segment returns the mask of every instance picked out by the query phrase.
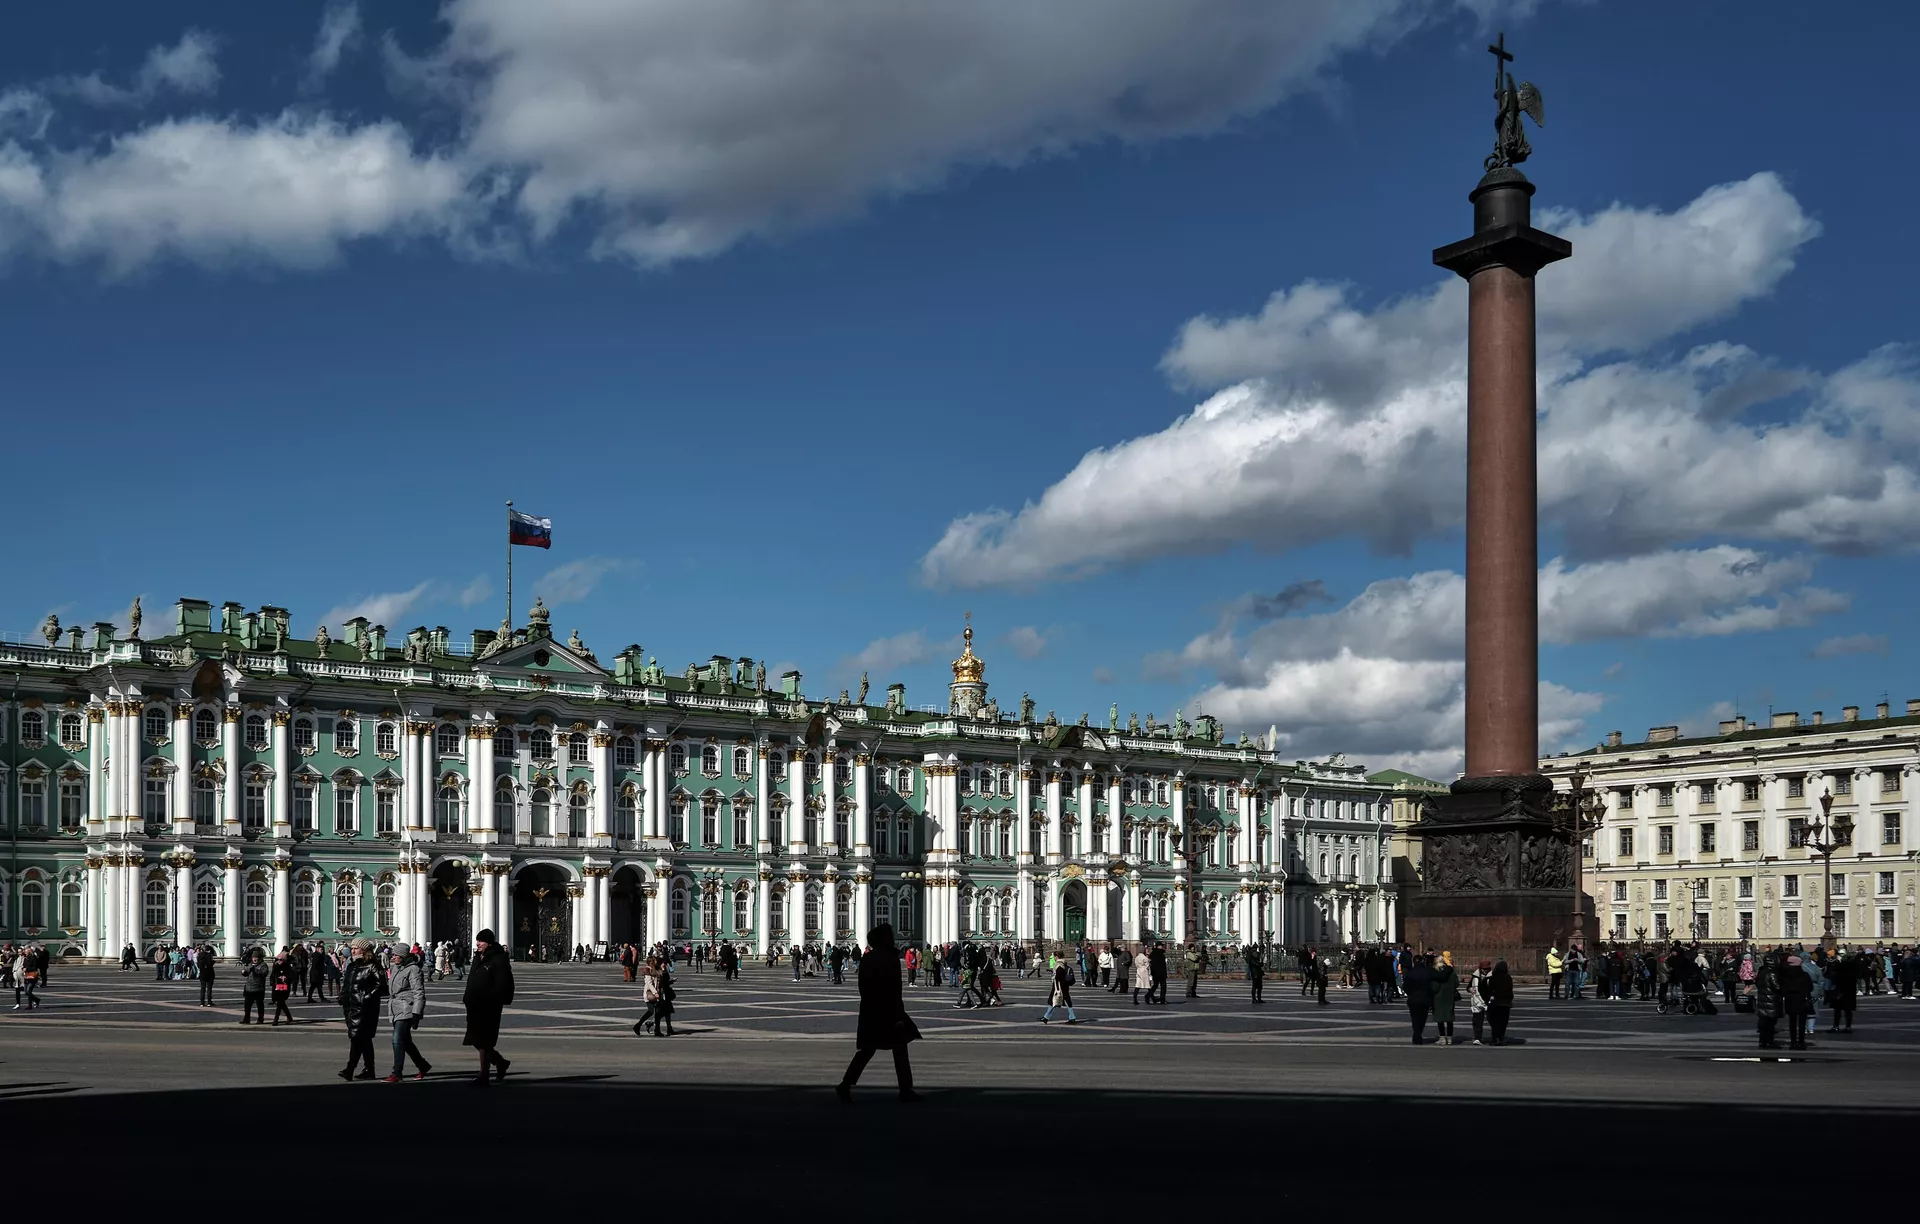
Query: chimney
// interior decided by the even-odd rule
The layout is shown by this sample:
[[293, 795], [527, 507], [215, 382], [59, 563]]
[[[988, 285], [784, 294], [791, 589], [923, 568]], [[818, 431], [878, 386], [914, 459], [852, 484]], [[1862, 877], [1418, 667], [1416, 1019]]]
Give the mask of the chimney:
[[1749, 726], [1748, 722], [1743, 715], [1737, 716], [1738, 730], [1744, 732]]
[[375, 625], [367, 632], [370, 640], [370, 657], [375, 660], [381, 660], [385, 659], [386, 641], [386, 627], [382, 625]]
[[1886, 720], [1890, 715], [1890, 704], [1884, 701], [1876, 704], [1876, 719]]
[[1618, 730], [1613, 730], [1606, 733], [1605, 743], [1607, 747], [1614, 748], [1620, 747], [1622, 743], [1622, 732]]
[[1651, 743], [1656, 743], [1672, 741], [1679, 737], [1679, 729], [1676, 725], [1650, 728], [1645, 741]]
[[1844, 706], [1842, 713], [1842, 720], [1845, 722], [1853, 722], [1858, 720], [1859, 712], [1859, 706]]
[[1770, 724], [1773, 729], [1798, 727], [1798, 717], [1797, 712], [1777, 712], [1772, 715]]
[[261, 637], [260, 619], [255, 613], [247, 612], [240, 618], [240, 636], [243, 648], [251, 650], [259, 648]]
[[226, 601], [221, 606], [220, 630], [227, 634], [238, 636], [242, 633], [244, 613], [243, 605], [233, 601]]
[[797, 670], [790, 670], [781, 675], [781, 691], [784, 697], [790, 700], [798, 700], [801, 696], [801, 672]]
[[1731, 735], [1742, 729], [1739, 719], [1729, 719], [1719, 721], [1719, 735], [1724, 736]]
[[176, 634], [186, 634], [200, 632], [209, 632], [211, 628], [211, 605], [206, 601], [182, 598], [176, 602]]
[[1823, 724], [1823, 711], [1814, 711], [1812, 717], [1812, 724], [1818, 726]]
[[1920, 699], [1908, 699], [1906, 703], [1906, 712], [1907, 716], [1920, 716]]
[[906, 692], [904, 684], [896, 682], [888, 685], [886, 707], [889, 711], [904, 712], [906, 708]]
[[343, 640], [353, 647], [358, 648], [362, 640], [366, 636], [369, 622], [365, 616], [357, 616], [348, 620], [343, 627]]
[[476, 628], [472, 632], [472, 641], [473, 653], [476, 658], [484, 652], [492, 643], [497, 636], [497, 630]]
[[104, 649], [112, 645], [115, 635], [115, 625], [111, 622], [96, 622], [93, 627], [94, 631], [93, 649], [97, 650]]

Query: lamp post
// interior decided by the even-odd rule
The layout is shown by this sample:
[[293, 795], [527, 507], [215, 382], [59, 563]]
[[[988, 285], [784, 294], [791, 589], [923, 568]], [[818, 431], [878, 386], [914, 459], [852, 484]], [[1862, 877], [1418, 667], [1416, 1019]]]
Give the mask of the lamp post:
[[1837, 940], [1832, 928], [1831, 883], [1831, 859], [1840, 846], [1851, 844], [1853, 825], [1852, 817], [1843, 811], [1837, 818], [1833, 813], [1834, 798], [1829, 785], [1819, 797], [1821, 815], [1811, 818], [1802, 843], [1823, 861], [1823, 928], [1822, 945], [1830, 956], [1837, 948]]
[[1690, 915], [1690, 925], [1693, 939], [1697, 941], [1710, 938], [1710, 910], [1703, 910], [1701, 902], [1708, 896], [1710, 881], [1705, 877], [1697, 877], [1690, 881], [1692, 896], [1692, 911]]
[[1573, 865], [1573, 896], [1572, 933], [1568, 948], [1579, 947], [1584, 949], [1584, 889], [1583, 870], [1586, 838], [1602, 826], [1604, 814], [1604, 799], [1600, 792], [1587, 790], [1588, 772], [1581, 770], [1574, 773], [1570, 781], [1570, 794], [1566, 809], [1570, 822]]

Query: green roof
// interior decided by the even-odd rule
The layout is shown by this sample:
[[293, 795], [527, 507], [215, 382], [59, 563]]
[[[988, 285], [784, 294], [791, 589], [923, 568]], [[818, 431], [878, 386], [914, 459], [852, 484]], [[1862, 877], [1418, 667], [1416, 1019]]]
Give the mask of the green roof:
[[1447, 784], [1396, 769], [1387, 769], [1368, 775], [1368, 780], [1372, 782], [1406, 789], [1444, 791], [1448, 789]]

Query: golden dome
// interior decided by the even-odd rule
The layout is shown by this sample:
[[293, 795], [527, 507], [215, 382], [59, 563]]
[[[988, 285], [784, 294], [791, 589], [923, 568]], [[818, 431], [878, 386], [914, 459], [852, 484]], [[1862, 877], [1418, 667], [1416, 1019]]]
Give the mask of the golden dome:
[[963, 636], [964, 646], [962, 656], [951, 663], [955, 684], [977, 684], [982, 682], [984, 671], [984, 662], [974, 655], [971, 646], [973, 632], [971, 628], [969, 611], [966, 615], [967, 621]]

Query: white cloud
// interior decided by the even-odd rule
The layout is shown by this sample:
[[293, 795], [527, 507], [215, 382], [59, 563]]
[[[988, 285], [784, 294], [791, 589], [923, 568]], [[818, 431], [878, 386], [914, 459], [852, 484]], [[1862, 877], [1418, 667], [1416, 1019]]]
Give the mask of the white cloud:
[[900, 668], [924, 662], [933, 657], [934, 645], [919, 629], [887, 637], [874, 639], [856, 654], [843, 657], [840, 661], [839, 673], [849, 675], [859, 672], [889, 674]]
[[401, 620], [413, 609], [427, 599], [437, 585], [430, 579], [409, 590], [368, 595], [328, 609], [316, 622], [336, 631], [349, 620], [357, 616], [366, 616], [371, 623], [399, 629]]
[[1886, 654], [1890, 648], [1887, 636], [1864, 633], [1856, 633], [1850, 635], [1830, 637], [1819, 642], [1811, 652], [1813, 657], [1825, 659], [1857, 654]]
[[0, 145], [0, 252], [35, 252], [63, 262], [99, 260], [111, 271], [125, 272], [162, 256], [216, 265], [259, 263], [310, 268], [332, 262], [344, 243], [368, 237], [448, 232], [463, 205], [464, 179], [444, 158], [416, 156], [403, 129], [390, 122], [350, 128], [329, 117], [289, 113], [252, 123], [202, 117], [169, 119], [121, 136], [103, 148], [35, 153], [11, 141]]
[[470, 608], [491, 598], [493, 593], [490, 579], [485, 573], [477, 576], [458, 592], [457, 600], [461, 607]]
[[[1210, 672], [1214, 680], [1196, 698], [1201, 708], [1251, 732], [1277, 725], [1285, 745], [1307, 757], [1338, 750], [1413, 769], [1458, 769], [1464, 698], [1465, 582], [1456, 572], [1434, 571], [1373, 582], [1345, 605], [1323, 613], [1257, 622], [1246, 634], [1238, 632], [1235, 603], [1220, 623], [1179, 650], [1151, 657], [1147, 669], [1165, 679]], [[1635, 636], [1701, 637], [1798, 625], [1846, 606], [1844, 598], [1805, 585], [1811, 568], [1797, 559], [1773, 558], [1752, 550], [1723, 546], [1572, 566], [1555, 557], [1539, 573], [1542, 640], [1565, 644]], [[1539, 730], [1543, 752], [1566, 745], [1601, 707], [1603, 695], [1541, 681]]]
[[584, 557], [556, 566], [531, 585], [530, 591], [551, 607], [581, 602], [586, 599], [606, 576], [627, 567], [628, 563], [620, 559], [601, 557]]
[[1010, 630], [1001, 640], [1022, 659], [1033, 659], [1038, 657], [1046, 650], [1047, 640], [1034, 626], [1019, 626]]
[[333, 0], [324, 11], [308, 61], [307, 86], [316, 89], [338, 66], [344, 52], [360, 41], [362, 24], [358, 5], [350, 0]]
[[91, 105], [103, 107], [138, 107], [167, 92], [192, 96], [211, 95], [217, 88], [221, 76], [217, 63], [218, 39], [204, 31], [188, 30], [175, 45], [152, 47], [129, 86], [113, 85], [97, 72], [81, 77], [63, 77], [46, 83], [48, 91], [77, 99]]
[[[1577, 254], [1540, 278], [1542, 342], [1541, 508], [1544, 524], [1564, 530], [1571, 557], [1645, 553], [1714, 536], [1796, 543], [1839, 552], [1906, 546], [1920, 517], [1920, 367], [1911, 348], [1884, 348], [1833, 374], [1780, 370], [1740, 345], [1705, 343], [1680, 356], [1596, 358], [1701, 324], [1774, 289], [1817, 228], [1770, 173], [1711, 189], [1674, 214], [1614, 207], [1590, 219], [1558, 218]], [[1245, 543], [1275, 552], [1333, 538], [1357, 537], [1390, 554], [1458, 525], [1464, 513], [1465, 380], [1464, 294], [1457, 279], [1367, 312], [1351, 304], [1345, 289], [1310, 283], [1279, 293], [1253, 318], [1190, 321], [1162, 363], [1175, 378], [1203, 387], [1237, 379], [1159, 432], [1090, 451], [1072, 470], [1019, 510], [984, 509], [957, 517], [922, 559], [922, 580], [936, 587], [1032, 585], [1162, 556], [1214, 551]], [[1749, 408], [1785, 396], [1762, 420], [1750, 419]]]
[[1110, 668], [1103, 665], [1095, 668], [1092, 675], [1092, 679], [1096, 684], [1109, 685], [1116, 682], [1116, 677]]

